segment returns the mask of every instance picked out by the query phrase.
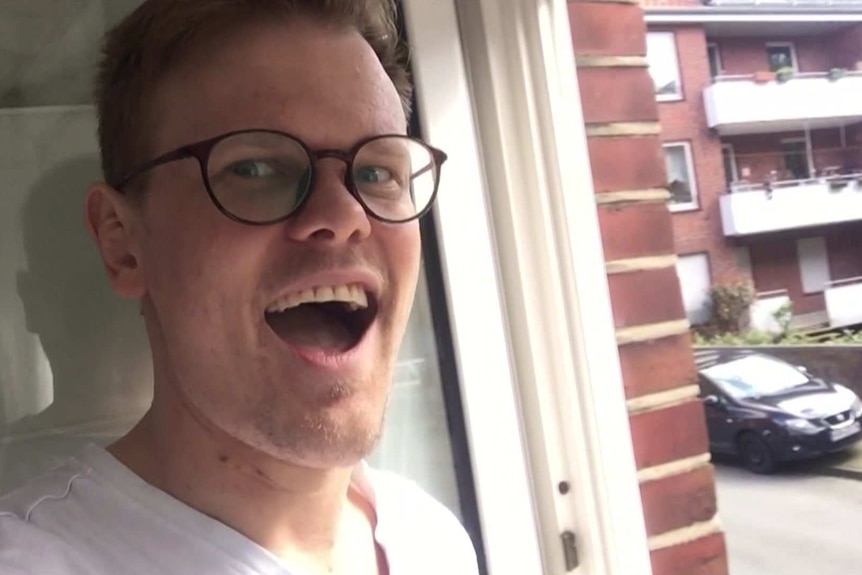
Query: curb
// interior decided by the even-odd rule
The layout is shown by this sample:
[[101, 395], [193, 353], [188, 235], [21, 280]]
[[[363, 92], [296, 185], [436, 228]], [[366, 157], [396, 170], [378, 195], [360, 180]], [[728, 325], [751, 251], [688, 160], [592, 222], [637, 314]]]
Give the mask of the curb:
[[809, 474], [816, 476], [821, 476], [834, 477], [855, 480], [862, 480], [862, 469], [840, 468], [826, 468], [815, 471], [813, 471]]

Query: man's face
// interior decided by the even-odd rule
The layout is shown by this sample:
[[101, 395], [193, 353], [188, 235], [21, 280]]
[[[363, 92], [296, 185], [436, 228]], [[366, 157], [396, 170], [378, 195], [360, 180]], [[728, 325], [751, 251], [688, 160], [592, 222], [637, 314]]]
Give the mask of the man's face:
[[[208, 198], [196, 160], [185, 160], [159, 167], [148, 174], [140, 264], [146, 291], [145, 310], [160, 386], [170, 385], [198, 418], [241, 441], [282, 460], [314, 467], [351, 464], [369, 452], [378, 436], [398, 350], [409, 315], [421, 261], [418, 223], [390, 225], [369, 218], [344, 186], [345, 163], [331, 158], [319, 161], [316, 185], [302, 210], [281, 223], [262, 227], [237, 223], [222, 215]], [[377, 134], [404, 133], [406, 123], [397, 92], [369, 46], [357, 33], [335, 31], [305, 22], [300, 25], [267, 24], [242, 27], [233, 34], [199, 48], [161, 84], [153, 104], [153, 155], [235, 130], [260, 128], [286, 131], [304, 140], [313, 149], [349, 149], [358, 141]], [[329, 288], [344, 295], [344, 287], [365, 292], [371, 301], [370, 317], [347, 328], [342, 317], [329, 317], [318, 304], [304, 305], [280, 315], [266, 312], [310, 289]]]

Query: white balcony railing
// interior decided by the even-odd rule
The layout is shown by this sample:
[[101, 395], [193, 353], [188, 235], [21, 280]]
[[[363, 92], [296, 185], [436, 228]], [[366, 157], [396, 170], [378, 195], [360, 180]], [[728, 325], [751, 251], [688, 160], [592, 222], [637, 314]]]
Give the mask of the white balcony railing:
[[827, 312], [830, 327], [837, 328], [860, 324], [862, 324], [862, 277], [839, 280], [828, 283], [824, 292]]
[[862, 221], [862, 172], [848, 175], [833, 176], [808, 180], [783, 181], [759, 184], [734, 184], [730, 193], [720, 197], [720, 206], [724, 236], [742, 236], [857, 221]]
[[813, 127], [839, 126], [849, 120], [862, 119], [862, 72], [848, 71], [831, 75], [827, 72], [795, 74], [791, 79], [779, 83], [772, 74], [736, 76], [721, 76], [703, 92], [708, 125], [723, 135], [728, 135], [801, 129], [806, 124]]
[[785, 327], [781, 321], [783, 312], [787, 307], [789, 315], [789, 307], [791, 304], [791, 300], [786, 290], [775, 290], [777, 291], [758, 293], [756, 298], [749, 308], [749, 328], [755, 331], [776, 334], [781, 333]]

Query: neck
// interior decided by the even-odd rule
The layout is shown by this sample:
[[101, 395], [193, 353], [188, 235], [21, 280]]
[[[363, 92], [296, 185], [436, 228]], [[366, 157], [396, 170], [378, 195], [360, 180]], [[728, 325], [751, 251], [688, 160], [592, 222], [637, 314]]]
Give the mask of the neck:
[[[344, 556], [358, 549], [374, 549], [373, 533], [374, 513], [369, 504], [350, 488], [352, 468], [313, 469], [281, 461], [236, 440], [197, 417], [186, 403], [168, 392], [167, 397], [156, 394], [152, 408], [138, 425], [126, 436], [108, 449], [111, 453], [146, 481], [203, 513], [227, 525], [281, 558], [287, 564], [311, 572], [334, 572]], [[357, 541], [364, 543], [354, 550]]]

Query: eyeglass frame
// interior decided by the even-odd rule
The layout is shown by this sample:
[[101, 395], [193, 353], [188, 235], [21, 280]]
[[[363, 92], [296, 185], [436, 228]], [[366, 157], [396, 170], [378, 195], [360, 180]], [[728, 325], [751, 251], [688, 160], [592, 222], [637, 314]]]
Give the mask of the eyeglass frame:
[[[204, 186], [210, 199], [220, 212], [230, 219], [243, 224], [258, 226], [273, 225], [284, 221], [300, 211], [314, 190], [317, 173], [316, 163], [323, 159], [334, 158], [343, 161], [347, 166], [343, 183], [348, 192], [360, 205], [368, 216], [385, 223], [394, 224], [407, 223], [421, 218], [432, 208], [438, 192], [442, 165], [449, 158], [446, 153], [414, 137], [403, 134], [384, 134], [367, 137], [361, 140], [348, 150], [326, 149], [315, 151], [300, 138], [287, 132], [270, 129], [243, 129], [229, 132], [204, 140], [182, 146], [143, 163], [130, 172], [112, 187], [122, 194], [126, 186], [135, 178], [159, 166], [193, 157], [198, 162]], [[234, 214], [225, 208], [213, 192], [208, 173], [208, 165], [212, 151], [222, 141], [232, 137], [249, 133], [263, 133], [284, 136], [298, 143], [308, 158], [310, 174], [307, 187], [301, 199], [289, 213], [276, 219], [259, 222], [244, 219]], [[375, 213], [363, 199], [355, 183], [353, 174], [354, 162], [357, 154], [368, 143], [378, 140], [393, 137], [410, 140], [426, 148], [433, 162], [411, 176], [411, 181], [431, 169], [436, 170], [435, 184], [427, 206], [409, 218], [401, 220], [385, 218]]]

